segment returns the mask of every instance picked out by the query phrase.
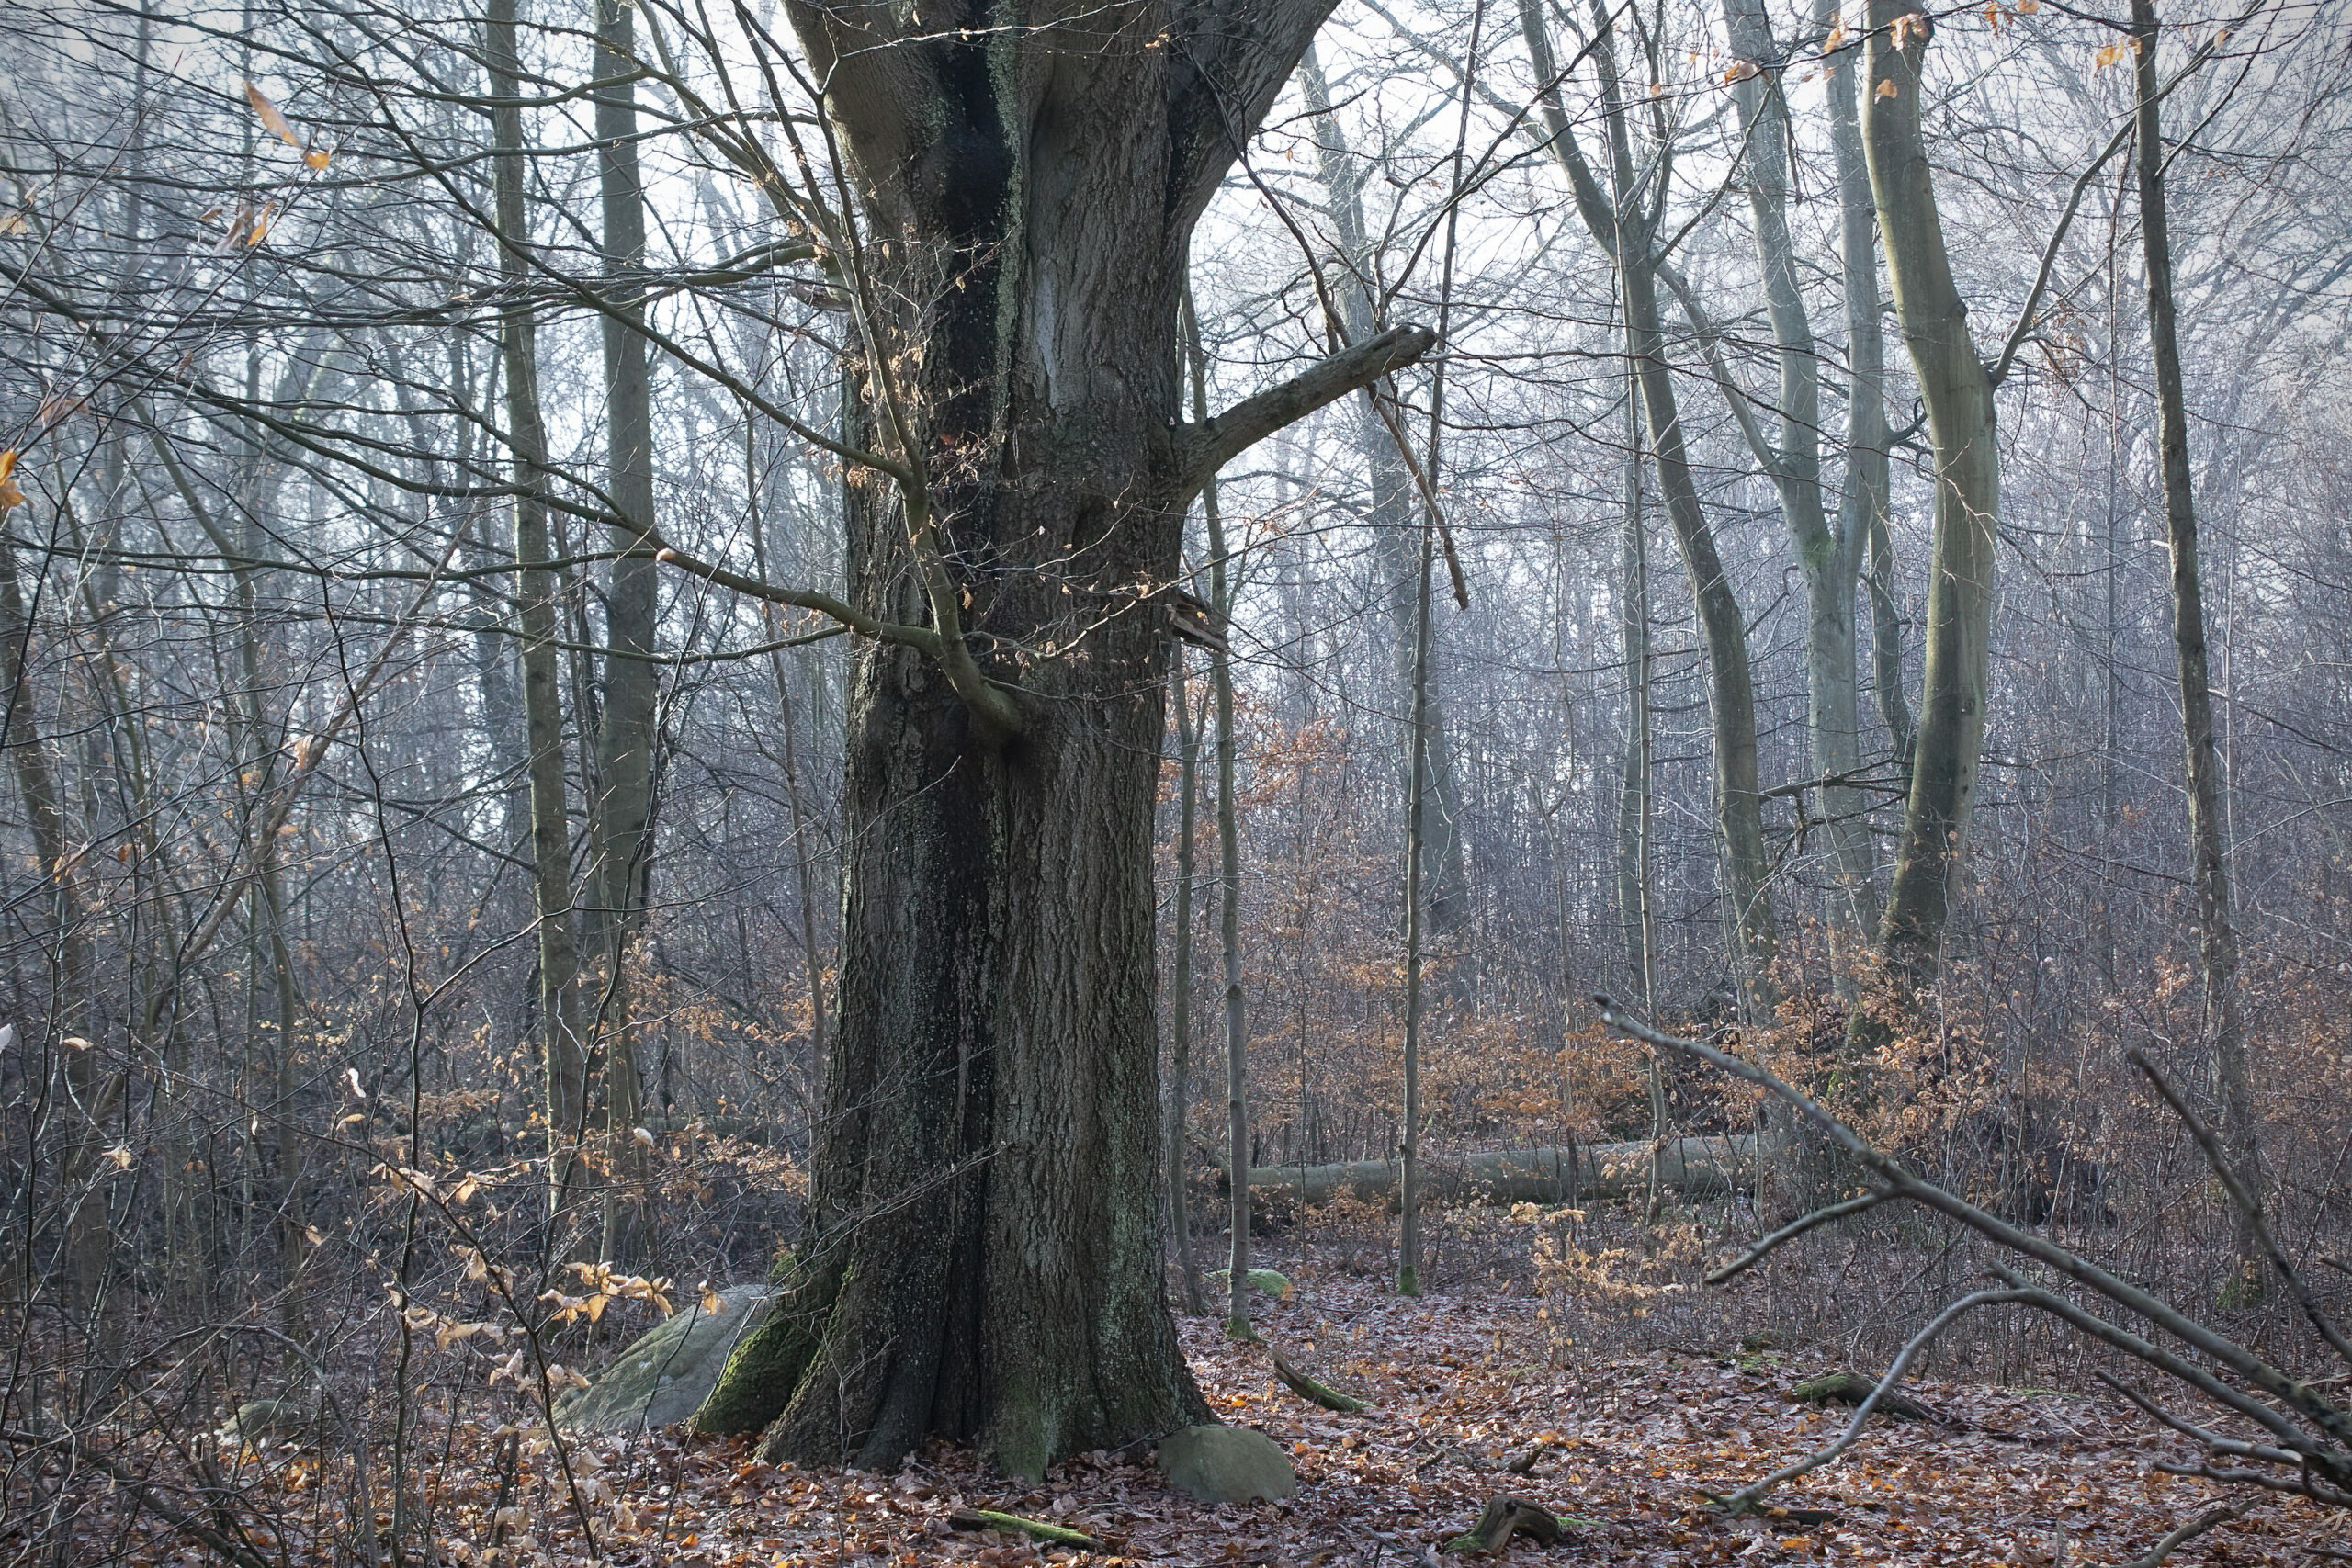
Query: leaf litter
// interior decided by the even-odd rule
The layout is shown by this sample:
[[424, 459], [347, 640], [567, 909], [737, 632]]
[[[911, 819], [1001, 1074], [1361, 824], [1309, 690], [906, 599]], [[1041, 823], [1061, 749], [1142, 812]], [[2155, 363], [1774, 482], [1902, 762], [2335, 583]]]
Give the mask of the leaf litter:
[[[1583, 1348], [1566, 1356], [1540, 1299], [1479, 1283], [1406, 1300], [1364, 1279], [1300, 1264], [1292, 1298], [1255, 1303], [1265, 1345], [1227, 1342], [1217, 1319], [1179, 1320], [1182, 1340], [1204, 1394], [1222, 1420], [1263, 1430], [1290, 1453], [1301, 1484], [1284, 1503], [1204, 1506], [1163, 1485], [1146, 1446], [1061, 1462], [1035, 1488], [992, 1474], [968, 1449], [935, 1443], [892, 1474], [760, 1463], [747, 1440], [690, 1438], [676, 1431], [566, 1441], [565, 1455], [595, 1540], [593, 1556], [552, 1446], [523, 1424], [424, 1423], [414, 1475], [437, 1562], [463, 1568], [528, 1568], [603, 1561], [622, 1568], [910, 1568], [919, 1564], [1346, 1564], [1363, 1568], [1491, 1561], [1695, 1565], [1804, 1562], [1912, 1565], [2128, 1563], [2225, 1495], [2209, 1483], [2157, 1472], [2169, 1446], [2120, 1402], [2085, 1394], [1932, 1383], [1911, 1385], [1945, 1421], [1877, 1421], [1858, 1449], [1770, 1498], [1764, 1513], [1725, 1519], [1707, 1503], [1833, 1437], [1849, 1412], [1802, 1402], [1797, 1385], [1825, 1370], [1804, 1358]], [[2345, 1522], [2298, 1498], [2274, 1498], [2173, 1553], [2174, 1564], [2342, 1561]], [[303, 1491], [329, 1483], [319, 1458], [283, 1453], [242, 1461], [247, 1504], [276, 1521], [268, 1555], [288, 1563], [327, 1561], [333, 1530], [306, 1542], [295, 1506]], [[1547, 1512], [1561, 1528], [1549, 1547], [1526, 1514], [1496, 1557], [1447, 1553], [1476, 1524], [1513, 1506]], [[1268, 1348], [1367, 1405], [1355, 1415], [1320, 1406], [1285, 1386]], [[151, 1562], [182, 1556], [181, 1544], [156, 1532]], [[1033, 1539], [1057, 1530], [1093, 1540], [1092, 1549]], [[989, 1528], [991, 1513], [1054, 1529]]]

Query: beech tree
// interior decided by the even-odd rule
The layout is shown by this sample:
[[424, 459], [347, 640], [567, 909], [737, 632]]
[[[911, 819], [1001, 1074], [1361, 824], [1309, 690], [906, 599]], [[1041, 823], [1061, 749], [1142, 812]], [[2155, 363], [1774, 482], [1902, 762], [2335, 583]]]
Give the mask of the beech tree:
[[772, 1316], [748, 1337], [695, 1424], [704, 1431], [765, 1430], [766, 1455], [892, 1463], [930, 1434], [978, 1439], [1008, 1472], [1035, 1477], [1058, 1455], [1128, 1442], [1207, 1416], [1178, 1351], [1161, 1286], [1150, 834], [1184, 508], [1227, 460], [1280, 427], [1428, 352], [1431, 333], [1392, 328], [1209, 420], [1181, 419], [1179, 310], [1193, 224], [1329, 11], [1329, 1], [1166, 4], [949, 7], [936, 15], [797, 3], [789, 7], [854, 204], [802, 211], [859, 328], [859, 394], [836, 452], [859, 474], [849, 505], [850, 591], [841, 616], [866, 637], [849, 713], [840, 1029], [829, 1065], [808, 1218]]

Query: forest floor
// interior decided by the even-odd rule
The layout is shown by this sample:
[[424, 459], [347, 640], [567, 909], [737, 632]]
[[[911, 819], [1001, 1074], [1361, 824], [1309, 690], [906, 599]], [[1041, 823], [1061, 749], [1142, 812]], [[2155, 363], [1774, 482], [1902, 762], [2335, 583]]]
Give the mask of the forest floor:
[[[1850, 1416], [1794, 1402], [1794, 1383], [1836, 1366], [1817, 1355], [1571, 1346], [1539, 1298], [1480, 1282], [1402, 1300], [1368, 1280], [1290, 1261], [1297, 1289], [1287, 1303], [1259, 1302], [1259, 1325], [1288, 1359], [1372, 1401], [1367, 1414], [1339, 1416], [1301, 1400], [1276, 1382], [1262, 1348], [1225, 1341], [1216, 1317], [1183, 1320], [1183, 1340], [1203, 1389], [1225, 1421], [1261, 1428], [1292, 1453], [1301, 1484], [1289, 1501], [1255, 1506], [1204, 1507], [1163, 1486], [1146, 1450], [1065, 1462], [1034, 1489], [989, 1476], [967, 1451], [938, 1448], [889, 1474], [771, 1467], [750, 1461], [743, 1443], [684, 1439], [673, 1434], [570, 1444], [602, 1552], [619, 1568], [802, 1568], [946, 1563], [1345, 1564], [1360, 1568], [1476, 1561], [1439, 1555], [1494, 1495], [1508, 1492], [1576, 1520], [1556, 1547], [1513, 1543], [1520, 1562], [1981, 1564], [2125, 1564], [2215, 1503], [2211, 1484], [2157, 1473], [2153, 1465], [2173, 1447], [2118, 1401], [2049, 1391], [1921, 1382], [1909, 1391], [1944, 1421], [1874, 1421], [1860, 1445], [1771, 1499], [1794, 1514], [1724, 1521], [1709, 1511], [1702, 1492], [1725, 1493], [1828, 1439]], [[500, 1553], [487, 1559], [497, 1483], [487, 1435], [470, 1427], [428, 1440], [447, 1454], [424, 1479], [444, 1561], [467, 1565], [581, 1562], [586, 1543], [545, 1447], [527, 1444]], [[2352, 1522], [2286, 1498], [2267, 1502], [2176, 1551], [2172, 1563], [2310, 1562], [2352, 1560]], [[951, 1529], [949, 1515], [969, 1507], [1041, 1517], [1100, 1538], [1102, 1552], [1036, 1547], [1020, 1536]], [[1542, 1452], [1526, 1474], [1501, 1466], [1533, 1445]]]

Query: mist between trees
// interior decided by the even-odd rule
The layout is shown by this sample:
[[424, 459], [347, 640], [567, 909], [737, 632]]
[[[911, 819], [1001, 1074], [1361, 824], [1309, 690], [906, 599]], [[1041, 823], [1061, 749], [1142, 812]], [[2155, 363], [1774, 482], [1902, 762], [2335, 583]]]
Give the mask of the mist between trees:
[[[256, 1398], [300, 1405], [342, 1481], [268, 1528], [337, 1560], [422, 1562], [454, 1528], [418, 1469], [461, 1421], [551, 1429], [551, 1402], [659, 1312], [770, 1274], [785, 1293], [693, 1423], [783, 1461], [890, 1466], [931, 1438], [970, 1443], [1013, 1476], [1207, 1418], [1170, 1313], [1216, 1311], [1250, 1336], [1252, 1248], [1426, 1292], [1579, 1279], [1615, 1246], [1644, 1260], [1575, 1310], [1664, 1342], [1752, 1320], [1882, 1367], [1982, 1272], [1962, 1220], [1869, 1210], [1761, 1266], [1736, 1307], [1690, 1291], [1699, 1263], [1875, 1179], [1785, 1099], [1601, 1022], [1589, 998], [1766, 1067], [1942, 1191], [2107, 1267], [2301, 1374], [2346, 1283], [2352, 816], [2351, 28], [2334, 6], [1477, 0], [886, 8], [487, 0], [478, 15], [356, 0], [149, 8], [98, 0], [0, 16], [0, 966], [5, 1498], [12, 1551], [133, 1555], [161, 1539], [266, 1562], [205, 1436]], [[1978, 1314], [1934, 1341], [1950, 1376], [2049, 1382], [2085, 1354], [2057, 1319]], [[1549, 1151], [1556, 1189], [1518, 1190], [1566, 1229], [1464, 1220], [1510, 1151]], [[599, 1484], [560, 1472], [589, 1551]]]

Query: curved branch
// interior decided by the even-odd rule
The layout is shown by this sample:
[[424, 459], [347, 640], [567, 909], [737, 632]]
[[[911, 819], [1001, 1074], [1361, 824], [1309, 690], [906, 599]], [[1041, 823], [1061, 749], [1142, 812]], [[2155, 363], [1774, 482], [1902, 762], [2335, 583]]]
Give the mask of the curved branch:
[[825, 615], [850, 631], [879, 641], [912, 648], [936, 659], [940, 652], [940, 637], [930, 628], [884, 622], [865, 615], [845, 601], [820, 592], [791, 589], [707, 562], [651, 537], [655, 560], [753, 599]]
[[1754, 1244], [1745, 1254], [1702, 1277], [1705, 1284], [1724, 1284], [1756, 1265], [1780, 1246], [1821, 1225], [1864, 1213], [1892, 1200], [1896, 1194], [1886, 1192], [1874, 1192], [1818, 1209], [1783, 1226]]

